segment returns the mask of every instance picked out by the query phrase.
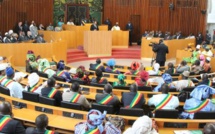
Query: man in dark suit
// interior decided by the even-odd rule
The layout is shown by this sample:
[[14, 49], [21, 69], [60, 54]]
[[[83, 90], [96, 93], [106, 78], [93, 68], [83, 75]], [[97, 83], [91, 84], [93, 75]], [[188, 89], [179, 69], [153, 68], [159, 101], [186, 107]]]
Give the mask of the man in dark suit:
[[[138, 93], [138, 86], [136, 84], [132, 84], [130, 87], [130, 92], [124, 92], [122, 95], [121, 101], [123, 105], [123, 107], [132, 108], [142, 108], [145, 102], [144, 96], [140, 93]], [[136, 102], [137, 103], [132, 103], [132, 102]]]
[[177, 37], [176, 35], [176, 39], [182, 39], [182, 36], [181, 31], [179, 31]]
[[60, 106], [62, 100], [62, 96], [61, 92], [56, 89], [55, 88], [55, 79], [53, 78], [49, 78], [47, 82], [48, 87], [43, 88], [42, 90], [41, 88], [41, 94], [42, 96], [55, 99], [57, 107], [58, 106]]
[[59, 133], [49, 130], [46, 129], [46, 128], [48, 125], [48, 119], [47, 115], [43, 114], [41, 114], [37, 116], [35, 122], [36, 128], [30, 127], [26, 129], [26, 134], [44, 134], [48, 133], [46, 134], [50, 133], [53, 134], [57, 134]]
[[99, 29], [97, 23], [97, 21], [94, 21], [90, 28], [91, 31], [98, 31]]
[[156, 54], [157, 52], [156, 59], [156, 63], [159, 63], [161, 65], [159, 66], [164, 66], [165, 64], [166, 58], [166, 54], [170, 52], [168, 50], [168, 46], [167, 46], [163, 43], [163, 39], [160, 39], [159, 44], [153, 46], [153, 50]]
[[[10, 103], [6, 101], [0, 104], [0, 121], [1, 119], [0, 123], [3, 123], [1, 127], [0, 133], [3, 134], [1, 133], [8, 134], [23, 134], [25, 133], [25, 129], [22, 124], [18, 121], [13, 119], [12, 108]], [[7, 122], [5, 123], [2, 122]]]
[[108, 30], [111, 30], [112, 26], [112, 24], [110, 20], [109, 19], [108, 17], [104, 22], [105, 25], [108, 25]]
[[205, 40], [207, 44], [210, 44], [211, 40], [211, 35], [208, 31], [207, 29], [206, 34]]
[[126, 26], [126, 30], [130, 31], [129, 32], [129, 45], [132, 45], [132, 40], [133, 28], [134, 30], [132, 23], [129, 21]]
[[101, 59], [99, 58], [96, 59], [96, 64], [92, 64], [91, 62], [90, 67], [90, 69], [93, 70], [99, 69], [103, 72], [105, 72], [105, 68], [104, 67], [101, 63]]
[[199, 32], [196, 38], [196, 45], [201, 45], [203, 41], [203, 36], [201, 32]]
[[117, 96], [112, 94], [112, 86], [110, 84], [106, 84], [104, 87], [104, 89], [103, 94], [97, 94], [96, 97], [96, 103], [98, 103], [102, 105], [112, 105], [114, 107], [114, 111], [118, 111], [120, 106], [120, 102]]

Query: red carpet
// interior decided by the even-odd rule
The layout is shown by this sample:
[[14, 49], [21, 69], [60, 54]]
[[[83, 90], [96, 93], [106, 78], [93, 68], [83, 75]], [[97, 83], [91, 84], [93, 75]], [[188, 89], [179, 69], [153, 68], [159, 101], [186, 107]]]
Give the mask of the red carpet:
[[[113, 49], [112, 52], [112, 56], [106, 57], [100, 57], [103, 59], [115, 58], [116, 59], [140, 59], [141, 55], [141, 50], [140, 46], [135, 46], [137, 45], [133, 46], [132, 46], [128, 48], [121, 48]], [[88, 58], [86, 53], [82, 50], [74, 49], [69, 49], [67, 52], [67, 63], [78, 62], [78, 61], [93, 60], [97, 58], [99, 57], [93, 58]]]

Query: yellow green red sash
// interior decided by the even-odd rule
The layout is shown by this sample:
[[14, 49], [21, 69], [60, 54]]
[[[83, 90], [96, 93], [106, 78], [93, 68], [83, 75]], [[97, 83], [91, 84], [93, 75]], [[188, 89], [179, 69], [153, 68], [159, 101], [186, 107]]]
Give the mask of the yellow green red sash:
[[3, 85], [6, 87], [12, 83], [14, 81], [9, 79], [7, 80], [6, 81]]
[[35, 92], [38, 88], [36, 85], [38, 84], [35, 85], [28, 90], [31, 92]]
[[0, 132], [5, 126], [5, 125], [12, 119], [8, 116], [5, 116], [1, 118], [0, 123]]
[[109, 94], [98, 103], [100, 104], [104, 104], [105, 105], [109, 103], [113, 98], [113, 96], [112, 96]]
[[54, 134], [55, 132], [50, 130], [46, 130], [44, 134]]
[[208, 84], [208, 86], [212, 86], [212, 81], [209, 81]]
[[161, 75], [162, 74], [161, 71], [158, 71], [157, 75]]
[[98, 69], [103, 65], [99, 64], [94, 68], [96, 69]]
[[6, 76], [2, 76], [0, 79], [0, 84], [6, 77]]
[[78, 103], [77, 102], [79, 99], [81, 95], [78, 93], [76, 93], [72, 98], [70, 101], [70, 102], [74, 103]]
[[99, 82], [100, 83], [102, 83], [104, 80], [104, 78], [101, 78]]
[[173, 69], [173, 74], [176, 74], [176, 69]]
[[59, 71], [57, 74], [57, 76], [62, 76], [64, 73], [64, 71]]
[[116, 68], [112, 70], [112, 72], [116, 72], [118, 70]]
[[133, 75], [137, 75], [139, 72], [140, 71], [136, 70]]
[[172, 96], [171, 94], [167, 94], [167, 95], [156, 107], [156, 109], [161, 109], [165, 106], [166, 106], [167, 103], [171, 100]]
[[41, 71], [45, 73], [49, 68], [45, 68]]
[[188, 80], [188, 87], [191, 87], [192, 83], [191, 80]]
[[145, 86], [150, 86], [150, 84], [147, 80]]
[[196, 107], [191, 109], [186, 110], [186, 112], [191, 113], [195, 113], [199, 111], [205, 107], [209, 102], [209, 99], [207, 99], [203, 101]]
[[100, 132], [98, 128], [94, 129], [93, 129], [86, 132], [83, 134], [100, 134]]
[[57, 90], [54, 88], [52, 88], [52, 89], [48, 95], [49, 98], [53, 98], [56, 93], [57, 93]]
[[137, 93], [133, 99], [130, 105], [128, 106], [125, 107], [127, 108], [133, 108], [140, 100], [142, 96], [142, 94], [141, 93]]

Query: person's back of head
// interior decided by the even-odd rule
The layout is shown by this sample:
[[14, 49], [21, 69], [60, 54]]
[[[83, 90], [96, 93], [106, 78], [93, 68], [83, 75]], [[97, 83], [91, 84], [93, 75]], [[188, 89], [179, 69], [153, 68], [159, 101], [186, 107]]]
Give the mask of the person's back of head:
[[112, 93], [112, 88], [113, 88], [110, 84], [106, 84], [104, 87], [104, 92], [110, 94]]
[[196, 60], [195, 63], [196, 66], [200, 66], [200, 61], [198, 60]]
[[203, 134], [215, 134], [215, 123], [209, 123], [205, 125], [203, 130]]
[[12, 112], [12, 107], [10, 103], [11, 102], [5, 101], [4, 101], [0, 103], [0, 114], [3, 115], [8, 115], [12, 116], [13, 115]]
[[164, 94], [168, 94], [169, 90], [169, 86], [168, 85], [164, 83], [161, 87], [161, 92]]
[[99, 58], [96, 59], [96, 64], [100, 64], [101, 63], [101, 59]]
[[15, 75], [14, 72], [13, 68], [9, 67], [7, 67], [5, 71], [6, 74], [8, 79], [13, 79], [14, 75]]
[[183, 60], [181, 63], [182, 66], [186, 66], [187, 64], [187, 62]]
[[43, 114], [41, 114], [38, 116], [37, 117], [35, 121], [35, 124], [37, 128], [37, 129], [41, 130], [46, 129], [46, 128], [48, 125], [48, 119], [47, 115]]
[[168, 64], [168, 68], [174, 68], [174, 66], [172, 62], [169, 62]]
[[202, 80], [208, 80], [208, 74], [206, 73], [205, 72], [202, 76]]
[[55, 82], [56, 82], [54, 78], [52, 77], [48, 79], [47, 83], [48, 87], [54, 87], [55, 86]]
[[102, 77], [103, 75], [102, 71], [99, 69], [97, 69], [96, 72], [95, 72], [97, 77]]
[[130, 87], [130, 92], [137, 92], [138, 91], [138, 87], [137, 84], [132, 84]]
[[78, 92], [80, 87], [79, 83], [75, 82], [74, 82], [71, 87], [71, 91], [76, 92]]

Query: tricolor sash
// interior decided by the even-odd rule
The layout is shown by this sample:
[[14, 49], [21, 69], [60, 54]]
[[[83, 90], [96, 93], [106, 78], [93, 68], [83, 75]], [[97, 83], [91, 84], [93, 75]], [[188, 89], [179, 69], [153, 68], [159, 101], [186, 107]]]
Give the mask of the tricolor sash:
[[173, 70], [173, 74], [176, 74], [176, 69], [174, 68]]
[[52, 89], [48, 95], [49, 98], [53, 98], [56, 93], [57, 93], [57, 90], [54, 88], [52, 88]]
[[101, 78], [99, 82], [100, 83], [102, 83], [104, 80], [104, 78]]
[[191, 87], [192, 83], [192, 81], [190, 80], [188, 80], [188, 87]]
[[186, 110], [186, 112], [191, 113], [195, 113], [199, 111], [205, 107], [205, 105], [206, 107], [209, 102], [209, 99], [205, 99], [207, 100], [202, 101], [197, 107]]
[[76, 93], [72, 98], [70, 101], [70, 102], [74, 103], [78, 103], [77, 102], [79, 99], [81, 95], [78, 93]]
[[35, 92], [38, 88], [36, 85], [38, 84], [35, 85], [28, 90], [31, 92]]
[[160, 71], [158, 71], [157, 75], [161, 75], [163, 73]]
[[46, 130], [44, 134], [54, 134], [55, 132], [50, 130]]
[[139, 72], [137, 69], [136, 71], [132, 74], [136, 76]]
[[3, 86], [7, 87], [14, 81], [10, 79], [9, 79], [7, 80], [6, 81], [3, 85]]
[[133, 108], [140, 100], [142, 96], [142, 94], [141, 93], [137, 93], [130, 104], [131, 105], [126, 106], [126, 108]]
[[208, 85], [208, 86], [212, 86], [212, 81], [209, 80]]
[[10, 116], [5, 116], [1, 118], [0, 123], [0, 131], [4, 128], [7, 123], [11, 120]]
[[6, 77], [6, 76], [2, 76], [0, 79], [0, 84]]
[[57, 76], [62, 76], [64, 73], [64, 71], [59, 71], [57, 74]]
[[99, 104], [103, 104], [104, 105], [108, 104], [111, 100], [113, 100], [114, 97], [109, 94], [99, 102]]
[[156, 107], [156, 111], [158, 109], [162, 109], [163, 107], [167, 105], [167, 104], [171, 99], [173, 96], [171, 94], [167, 94], [167, 95]]
[[44, 68], [43, 70], [42, 68], [42, 72], [46, 73], [45, 72], [50, 68]]
[[112, 70], [112, 72], [116, 72], [118, 70], [116, 68]]
[[99, 64], [94, 68], [96, 69], [98, 69], [103, 65]]
[[147, 81], [146, 80], [145, 86], [150, 86], [150, 83]]
[[100, 134], [100, 132], [98, 128], [94, 129], [93, 129], [86, 132], [83, 134]]

